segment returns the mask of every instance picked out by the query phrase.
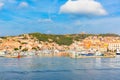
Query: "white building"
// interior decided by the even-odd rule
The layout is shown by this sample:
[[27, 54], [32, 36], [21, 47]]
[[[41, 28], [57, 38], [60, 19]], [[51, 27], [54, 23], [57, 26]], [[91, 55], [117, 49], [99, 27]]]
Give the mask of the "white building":
[[112, 51], [114, 51], [118, 49], [120, 50], [120, 43], [109, 43], [108, 45], [108, 49]]

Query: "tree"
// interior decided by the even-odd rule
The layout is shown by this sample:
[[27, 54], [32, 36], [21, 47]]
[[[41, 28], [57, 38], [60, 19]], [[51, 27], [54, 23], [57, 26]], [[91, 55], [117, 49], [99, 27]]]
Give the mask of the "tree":
[[25, 52], [23, 51], [29, 51], [27, 50], [29, 49], [25, 48], [21, 51]]
[[14, 48], [15, 51], [20, 50], [18, 48]]

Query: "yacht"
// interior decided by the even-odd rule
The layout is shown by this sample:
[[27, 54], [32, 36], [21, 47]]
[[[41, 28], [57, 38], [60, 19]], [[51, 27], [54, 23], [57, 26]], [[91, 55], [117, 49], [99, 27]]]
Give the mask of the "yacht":
[[120, 55], [120, 50], [118, 48], [116, 51], [116, 55]]

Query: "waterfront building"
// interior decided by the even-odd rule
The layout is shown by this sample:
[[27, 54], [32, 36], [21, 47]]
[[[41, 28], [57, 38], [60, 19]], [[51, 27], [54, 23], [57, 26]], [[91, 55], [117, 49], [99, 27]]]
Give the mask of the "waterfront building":
[[115, 51], [118, 49], [120, 50], [120, 42], [118, 43], [119, 42], [115, 42], [113, 43], [109, 43], [108, 46], [108, 50]]

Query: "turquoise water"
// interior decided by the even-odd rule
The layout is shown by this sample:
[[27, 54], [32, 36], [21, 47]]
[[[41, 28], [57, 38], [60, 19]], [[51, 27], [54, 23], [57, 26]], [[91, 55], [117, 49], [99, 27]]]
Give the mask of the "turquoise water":
[[64, 57], [62, 58], [57, 57], [51, 58], [45, 57], [47, 58], [35, 57], [31, 57], [18, 59], [10, 58], [2, 58], [1, 56], [0, 61], [0, 80], [120, 80], [120, 57], [116, 58], [97, 58], [79, 59], [73, 59]]

